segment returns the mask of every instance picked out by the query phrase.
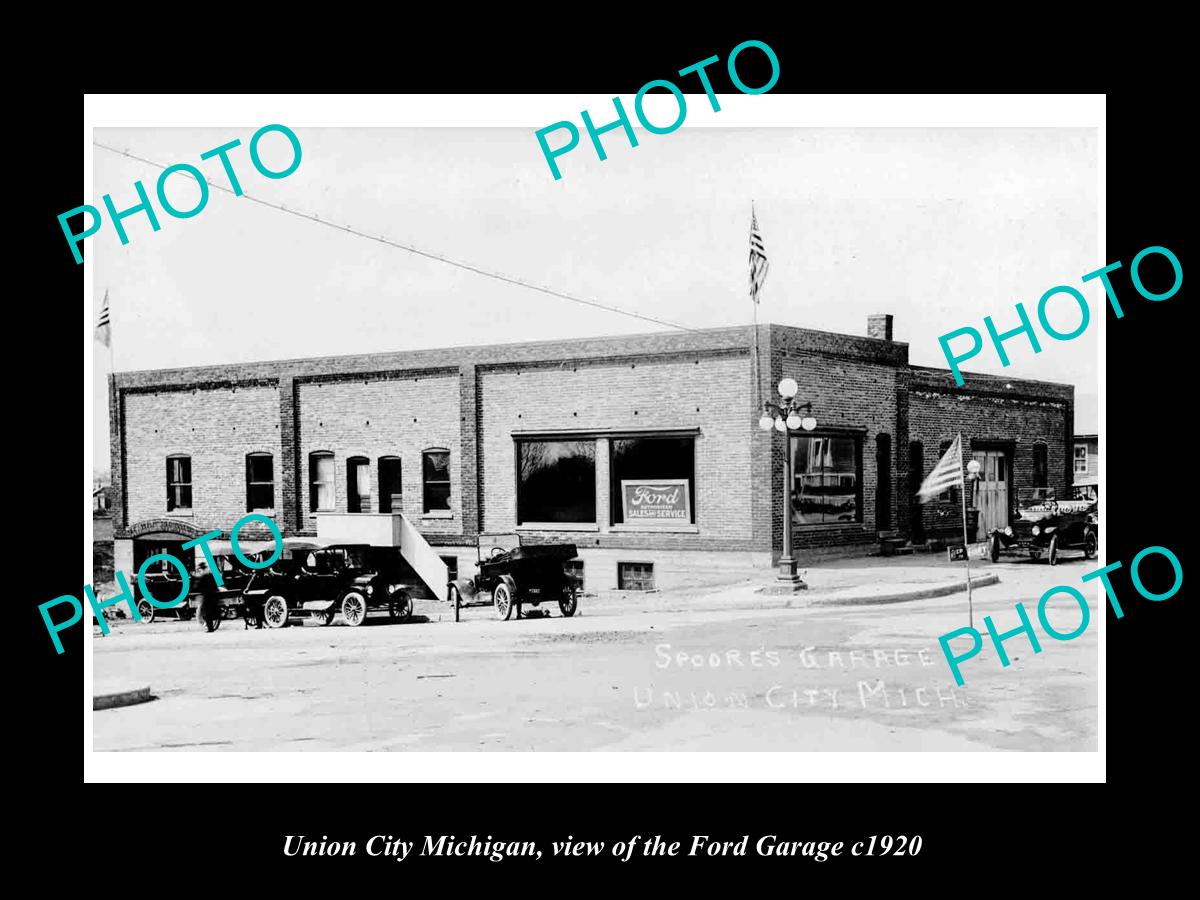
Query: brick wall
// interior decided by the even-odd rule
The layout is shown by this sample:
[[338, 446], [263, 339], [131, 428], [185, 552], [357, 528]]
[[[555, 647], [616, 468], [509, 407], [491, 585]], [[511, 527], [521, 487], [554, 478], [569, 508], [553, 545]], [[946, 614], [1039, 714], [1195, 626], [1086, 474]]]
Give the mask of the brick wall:
[[[277, 512], [280, 501], [279, 482], [282, 465], [278, 391], [274, 385], [243, 385], [149, 392], [127, 392], [124, 397], [124, 445], [126, 453], [123, 467], [126, 526], [153, 519], [177, 518], [204, 530], [220, 529], [224, 535], [246, 512], [245, 456], [252, 452], [270, 452], [274, 458]], [[177, 454], [191, 456], [192, 506], [191, 513], [167, 512], [166, 457]]]
[[[953, 385], [948, 371], [914, 368], [910, 388], [910, 440], [923, 443], [924, 472], [913, 476], [909, 490], [913, 492], [941, 456], [941, 442], [952, 440], [956, 432], [962, 432], [966, 461], [974, 450], [991, 449], [1007, 451], [1012, 471], [1007, 485], [1010, 510], [1016, 510], [1019, 492], [1033, 488], [1034, 443], [1047, 444], [1047, 485], [1060, 497], [1071, 497], [1073, 397], [1072, 386], [967, 374], [962, 388]], [[921, 511], [924, 527], [933, 533], [961, 527], [961, 503], [955, 495], [953, 503], [935, 500], [924, 504]]]
[[505, 366], [479, 370], [480, 489], [483, 531], [512, 531], [516, 524], [516, 467], [513, 434], [567, 429], [603, 431], [629, 429], [698, 429], [695, 440], [695, 515], [698, 534], [642, 534], [608, 531], [609, 508], [607, 442], [597, 449], [597, 531], [577, 535], [579, 545], [606, 547], [652, 546], [681, 548], [748, 549], [752, 547], [750, 454], [752, 434], [749, 353], [742, 350], [713, 354], [565, 361], [547, 365]]
[[[347, 459], [362, 455], [370, 460], [372, 512], [379, 509], [378, 459], [383, 456], [399, 456], [401, 461], [404, 513], [421, 531], [433, 534], [462, 534], [462, 455], [459, 375], [442, 371], [436, 374], [396, 373], [388, 377], [372, 376], [303, 382], [296, 385], [298, 447], [296, 475], [301, 530], [315, 532], [316, 522], [309, 507], [309, 453], [330, 450], [334, 455], [335, 512], [347, 512]], [[426, 517], [423, 508], [422, 452], [428, 449], [449, 450], [451, 490], [450, 497], [451, 517]]]

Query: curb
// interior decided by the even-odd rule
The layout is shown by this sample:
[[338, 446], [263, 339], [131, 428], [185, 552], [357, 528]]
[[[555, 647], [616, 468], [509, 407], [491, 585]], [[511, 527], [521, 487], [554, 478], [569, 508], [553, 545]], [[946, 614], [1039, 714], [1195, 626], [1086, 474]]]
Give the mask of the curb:
[[123, 707], [140, 704], [151, 700], [150, 687], [146, 686], [128, 690], [105, 694], [97, 694], [93, 696], [93, 710], [98, 710]]
[[[803, 591], [783, 596], [757, 595], [762, 598], [749, 602], [708, 602], [698, 601], [682, 604], [646, 607], [603, 605], [591, 606], [581, 603], [578, 615], [598, 614], [605, 615], [629, 612], [656, 613], [792, 609], [815, 607], [857, 606], [880, 605], [929, 599], [965, 592], [965, 585], [958, 583], [935, 585], [892, 594], [847, 596], [825, 595]], [[1001, 580], [995, 572], [971, 577], [972, 589], [998, 584]], [[453, 621], [453, 613], [441, 613], [430, 611], [423, 614], [432, 622]], [[482, 607], [476, 611], [488, 617], [487, 611]]]

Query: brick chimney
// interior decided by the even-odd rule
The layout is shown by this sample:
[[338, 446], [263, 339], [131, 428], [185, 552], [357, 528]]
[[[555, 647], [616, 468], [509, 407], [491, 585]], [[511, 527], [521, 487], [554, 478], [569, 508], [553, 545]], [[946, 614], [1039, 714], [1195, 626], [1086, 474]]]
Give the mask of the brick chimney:
[[868, 337], [888, 341], [892, 341], [893, 337], [893, 316], [889, 314], [868, 315], [868, 326], [867, 333]]

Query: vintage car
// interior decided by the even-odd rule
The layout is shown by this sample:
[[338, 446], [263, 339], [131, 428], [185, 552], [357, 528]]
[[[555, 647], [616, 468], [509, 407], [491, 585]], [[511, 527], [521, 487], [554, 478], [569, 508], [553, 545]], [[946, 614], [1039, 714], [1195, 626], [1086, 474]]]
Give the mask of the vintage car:
[[1067, 549], [1082, 550], [1084, 558], [1091, 559], [1096, 555], [1098, 542], [1097, 504], [1093, 501], [1081, 500], [1059, 501], [1050, 496], [1022, 498], [1017, 519], [1007, 528], [993, 530], [991, 534], [991, 560], [998, 561], [1002, 552], [1027, 552], [1035, 561], [1045, 553], [1051, 566], [1059, 563], [1060, 551]]
[[457, 622], [462, 606], [492, 605], [498, 618], [508, 620], [514, 612], [520, 618], [522, 605], [538, 606], [541, 602], [557, 602], [564, 618], [574, 616], [578, 606], [578, 582], [566, 569], [565, 564], [578, 555], [574, 544], [522, 544], [520, 534], [480, 535], [478, 541], [478, 573], [472, 578], [460, 578], [450, 583], [447, 598], [454, 608]]
[[[133, 587], [138, 596], [138, 610], [144, 624], [166, 616], [174, 616], [184, 622], [196, 617], [200, 625], [210, 632], [216, 630], [222, 618], [233, 618], [240, 610], [242, 592], [254, 571], [231, 554], [214, 554], [213, 559], [222, 574], [223, 585], [218, 586], [205, 560], [201, 558], [189, 575], [189, 594], [182, 603], [167, 609], [154, 606], [141, 593], [139, 584]], [[161, 568], [147, 572], [145, 576], [146, 586], [157, 599], [170, 600], [179, 595], [181, 580], [178, 569], [165, 563]], [[267, 552], [246, 555], [248, 559], [256, 562], [267, 557]]]
[[281, 556], [271, 567], [254, 573], [242, 594], [247, 614], [256, 616], [269, 628], [281, 628], [292, 617], [315, 617], [330, 625], [340, 610], [345, 625], [360, 626], [371, 610], [386, 610], [393, 622], [411, 619], [413, 610], [412, 589], [416, 576], [401, 556], [399, 548], [364, 545], [322, 546], [312, 541], [285, 539]]

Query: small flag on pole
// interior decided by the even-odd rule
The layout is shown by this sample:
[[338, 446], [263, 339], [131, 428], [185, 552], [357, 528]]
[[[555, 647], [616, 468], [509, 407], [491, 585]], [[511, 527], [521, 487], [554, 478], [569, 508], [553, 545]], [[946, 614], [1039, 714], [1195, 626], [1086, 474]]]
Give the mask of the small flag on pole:
[[943, 493], [948, 489], [955, 486], [962, 488], [964, 484], [961, 453], [961, 435], [956, 435], [955, 439], [937, 464], [923, 482], [917, 492], [919, 502], [924, 503]]
[[749, 240], [750, 248], [749, 258], [750, 270], [750, 292], [754, 303], [759, 304], [758, 295], [768, 273], [769, 265], [762, 239], [757, 225], [756, 216], [752, 208], [752, 221]]
[[106, 292], [96, 328], [96, 336], [106, 347], [111, 346], [111, 330], [110, 313], [108, 292]]

